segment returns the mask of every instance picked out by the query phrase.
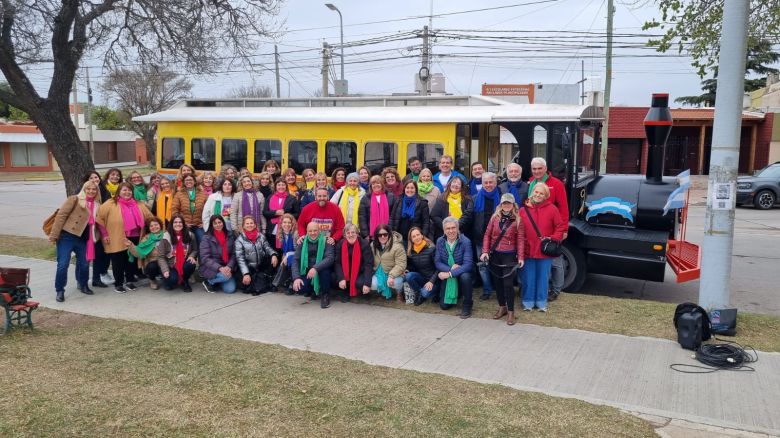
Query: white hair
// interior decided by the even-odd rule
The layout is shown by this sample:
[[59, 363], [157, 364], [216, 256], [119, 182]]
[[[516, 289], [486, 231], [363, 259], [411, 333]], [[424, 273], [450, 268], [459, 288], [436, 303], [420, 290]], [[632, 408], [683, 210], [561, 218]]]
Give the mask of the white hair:
[[447, 224], [452, 223], [453, 223], [457, 226], [455, 227], [459, 227], [459, 219], [453, 216], [448, 216], [447, 218], [443, 219], [442, 224], [442, 228], [444, 228]]
[[482, 175], [482, 180], [488, 179], [497, 180], [497, 176], [495, 173], [491, 172], [484, 172]]
[[544, 158], [540, 157], [536, 157], [532, 159], [531, 163], [532, 167], [535, 163], [536, 164], [540, 165], [546, 168], [547, 166], [546, 160]]

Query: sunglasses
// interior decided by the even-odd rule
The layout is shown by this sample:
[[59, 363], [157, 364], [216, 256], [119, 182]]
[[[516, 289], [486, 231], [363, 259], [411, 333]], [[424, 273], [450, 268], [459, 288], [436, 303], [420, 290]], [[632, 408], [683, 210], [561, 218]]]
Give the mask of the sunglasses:
[[378, 233], [377, 236], [380, 237], [386, 237], [390, 235], [387, 233]]

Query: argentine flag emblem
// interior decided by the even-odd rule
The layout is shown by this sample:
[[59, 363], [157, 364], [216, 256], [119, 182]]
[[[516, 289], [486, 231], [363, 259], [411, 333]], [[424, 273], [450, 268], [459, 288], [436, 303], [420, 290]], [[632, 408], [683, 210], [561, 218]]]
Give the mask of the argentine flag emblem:
[[689, 169], [682, 172], [676, 177], [679, 187], [677, 188], [670, 194], [664, 207], [663, 213], [665, 216], [670, 209], [679, 209], [684, 207], [686, 202], [686, 194], [690, 186], [690, 171]]
[[609, 213], [621, 216], [632, 223], [634, 222], [632, 210], [637, 205], [616, 197], [605, 197], [600, 199], [588, 202], [585, 203], [588, 208], [588, 212], [586, 215], [586, 220], [598, 215], [601, 214]]

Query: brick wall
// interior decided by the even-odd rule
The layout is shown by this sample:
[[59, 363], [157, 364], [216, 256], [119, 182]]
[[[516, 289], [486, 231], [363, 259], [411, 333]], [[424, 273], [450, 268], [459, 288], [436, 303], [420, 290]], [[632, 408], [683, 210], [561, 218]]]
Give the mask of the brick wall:
[[609, 134], [609, 138], [619, 138], [628, 139], [632, 138], [639, 139], [644, 139], [645, 135], [643, 121], [648, 111], [648, 107], [610, 107]]

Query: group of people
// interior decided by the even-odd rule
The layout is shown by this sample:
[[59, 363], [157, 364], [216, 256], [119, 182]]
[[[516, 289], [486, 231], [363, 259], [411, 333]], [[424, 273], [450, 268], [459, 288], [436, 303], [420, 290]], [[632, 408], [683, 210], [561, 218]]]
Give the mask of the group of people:
[[[282, 172], [278, 163], [268, 159], [259, 175], [226, 164], [217, 175], [209, 171], [198, 175], [193, 167], [183, 164], [173, 180], [154, 173], [147, 183], [137, 171], [123, 178], [121, 170], [112, 167], [102, 176], [93, 170], [85, 176], [81, 192], [67, 198], [57, 213], [49, 238], [56, 243], [58, 264], [55, 283], [56, 301], [64, 301], [70, 255], [76, 256], [76, 278], [79, 291], [90, 296], [89, 265], [92, 261], [92, 287], [107, 287], [112, 283], [117, 294], [136, 289], [138, 278], [148, 278], [152, 289], [192, 291], [190, 278], [197, 273], [206, 292], [234, 293], [238, 289], [255, 295], [278, 289], [289, 295], [298, 294], [319, 301], [322, 308], [329, 307], [332, 290], [339, 293], [342, 301], [375, 295], [419, 305], [429, 299], [447, 310], [461, 302], [461, 319], [472, 315], [474, 283], [482, 281], [482, 300], [489, 299], [495, 289], [499, 306], [494, 319], [506, 318], [509, 325], [515, 324], [515, 286], [520, 283], [522, 310], [547, 311], [548, 300], [553, 300], [562, 286], [563, 274], [560, 259], [543, 254], [541, 247], [546, 238], [560, 243], [567, 237], [568, 211], [563, 183], [548, 172], [544, 158], [533, 158], [530, 181], [521, 180], [522, 168], [514, 162], [507, 167], [504, 182], [478, 162], [471, 164], [471, 181], [455, 170], [452, 156], [443, 155], [435, 175], [416, 158], [410, 158], [404, 179], [391, 166], [375, 176], [366, 166], [350, 174], [343, 168], [334, 169], [330, 177], [306, 168], [299, 177], [293, 168]], [[552, 295], [548, 296], [548, 280], [552, 271]]]

